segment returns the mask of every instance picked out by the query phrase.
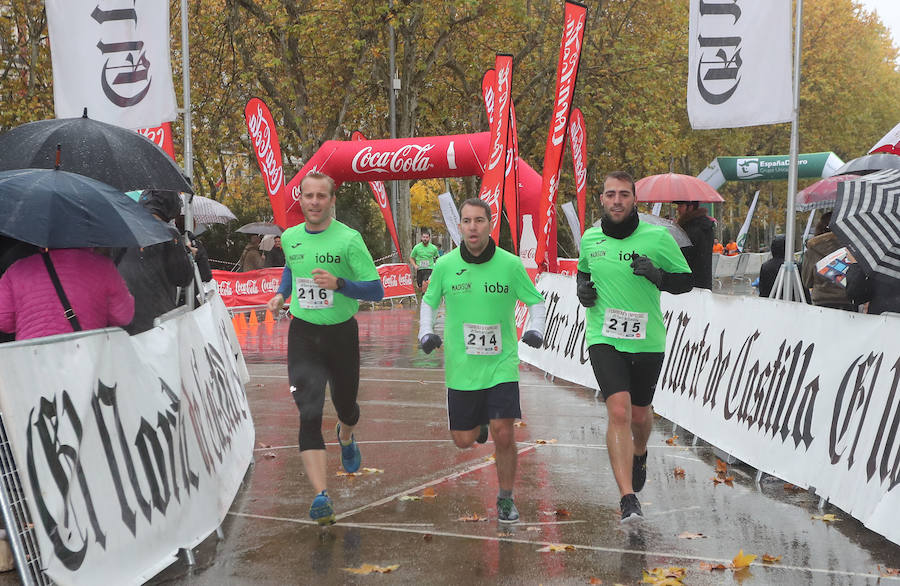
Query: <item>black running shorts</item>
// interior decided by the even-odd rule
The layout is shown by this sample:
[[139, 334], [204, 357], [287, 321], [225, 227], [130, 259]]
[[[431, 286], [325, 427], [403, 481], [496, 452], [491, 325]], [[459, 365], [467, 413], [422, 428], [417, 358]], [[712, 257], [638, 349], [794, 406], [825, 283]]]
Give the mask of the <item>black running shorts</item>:
[[632, 405], [643, 407], [649, 406], [652, 402], [656, 386], [662, 368], [664, 352], [628, 353], [619, 351], [609, 344], [596, 344], [589, 347], [589, 356], [594, 373], [604, 399], [618, 392], [626, 391], [630, 393]]
[[429, 279], [432, 273], [432, 269], [418, 269], [416, 275], [416, 279], [417, 285], [420, 289], [422, 287], [423, 283]]
[[519, 398], [519, 385], [517, 381], [499, 384], [484, 390], [472, 390], [468, 391], [458, 390], [448, 388], [448, 415], [451, 430], [470, 430], [495, 419], [512, 419], [521, 418], [521, 412]]

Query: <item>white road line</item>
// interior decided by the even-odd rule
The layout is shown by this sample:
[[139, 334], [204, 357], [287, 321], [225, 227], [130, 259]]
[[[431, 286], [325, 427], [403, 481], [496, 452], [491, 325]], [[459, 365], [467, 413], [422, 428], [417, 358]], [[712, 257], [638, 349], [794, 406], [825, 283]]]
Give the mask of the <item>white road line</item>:
[[[362, 440], [358, 441], [359, 445], [388, 444], [408, 444], [431, 443], [452, 443], [453, 439], [405, 439], [403, 440]], [[558, 447], [583, 449], [607, 450], [607, 445], [581, 444], [565, 444], [553, 443], [539, 444], [532, 441], [519, 441], [518, 444], [525, 445], [535, 448], [539, 446], [544, 447]], [[255, 448], [254, 451], [259, 451], [279, 449], [296, 449], [299, 445], [283, 445], [281, 446], [273, 446], [266, 448]], [[667, 455], [666, 457], [685, 459], [703, 463], [702, 460], [673, 455]], [[671, 449], [679, 446], [673, 446], [663, 445], [655, 446], [651, 445], [650, 448], [655, 449]], [[337, 446], [337, 442], [326, 442], [326, 446]]]
[[[494, 461], [489, 459], [463, 469], [422, 484], [408, 489], [390, 496], [385, 497], [363, 506], [335, 516], [337, 521], [392, 501], [402, 496], [423, 490], [426, 488], [457, 478], [486, 467], [494, 465]], [[535, 450], [535, 446], [528, 446], [518, 450], [518, 455]]]
[[669, 514], [689, 511], [696, 510], [704, 508], [696, 504], [696, 506], [694, 506], [664, 511], [650, 513], [650, 514], [645, 513], [645, 517], [656, 517]]
[[[535, 541], [505, 536], [485, 536], [398, 526], [394, 525], [379, 525], [349, 522], [341, 522], [337, 527], [344, 527], [426, 535], [493, 542], [502, 542], [544, 547], [558, 543], [545, 541]], [[568, 544], [579, 550], [656, 557], [689, 561], [729, 564], [732, 560], [691, 555], [675, 552], [662, 552], [577, 544]], [[888, 579], [900, 582], [900, 578], [891, 576], [879, 576], [878, 574], [777, 564], [771, 565], [755, 562], [750, 567], [814, 573], [818, 574], [876, 579]], [[252, 519], [271, 520], [307, 525], [318, 525], [310, 520], [233, 512], [229, 512], [228, 515]]]
[[[443, 386], [445, 382], [444, 380], [399, 379], [375, 378], [361, 377], [359, 382], [377, 382], [400, 383], [416, 383], [429, 385], [433, 384]], [[524, 383], [520, 381], [520, 387], [539, 388], [581, 389], [586, 387], [574, 386], [569, 386], [550, 384], [536, 384]], [[270, 378], [287, 380], [288, 375], [251, 374], [251, 379], [256, 378]]]
[[[453, 443], [452, 439], [441, 440], [427, 439], [420, 439], [418, 440], [369, 440], [365, 441], [361, 440], [357, 442], [360, 445], [385, 444], [409, 444], [432, 443]], [[273, 446], [265, 448], [254, 448], [254, 451], [259, 451], [281, 449], [296, 449], [300, 446], [294, 445]], [[337, 442], [326, 442], [325, 446], [338, 446]]]
[[[698, 459], [689, 457], [670, 454], [667, 454], [666, 457], [671, 458], [675, 458], [680, 459], [697, 462], [703, 462], [703, 460]], [[699, 447], [701, 446], [696, 446]]]

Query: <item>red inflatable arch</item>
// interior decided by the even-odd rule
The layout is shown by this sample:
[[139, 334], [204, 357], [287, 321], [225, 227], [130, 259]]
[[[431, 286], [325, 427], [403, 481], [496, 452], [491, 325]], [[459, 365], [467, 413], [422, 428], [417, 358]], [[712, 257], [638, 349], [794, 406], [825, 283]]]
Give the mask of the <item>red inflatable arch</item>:
[[[283, 193], [286, 201], [282, 202], [287, 211], [287, 224], [291, 226], [303, 222], [298, 202], [301, 179], [314, 170], [329, 175], [338, 184], [353, 181], [385, 181], [405, 179], [413, 180], [451, 177], [482, 176], [489, 146], [490, 132], [470, 134], [394, 139], [351, 141], [326, 141], [294, 178], [288, 182]], [[542, 177], [523, 160], [518, 160], [519, 213], [537, 217]]]

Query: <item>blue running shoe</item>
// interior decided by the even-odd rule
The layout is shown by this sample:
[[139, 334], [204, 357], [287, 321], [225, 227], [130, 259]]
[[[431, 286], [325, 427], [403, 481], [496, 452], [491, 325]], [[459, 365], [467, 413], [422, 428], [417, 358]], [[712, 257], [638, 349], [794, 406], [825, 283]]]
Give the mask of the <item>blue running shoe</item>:
[[338, 437], [338, 441], [341, 451], [341, 460], [344, 470], [348, 473], [353, 473], [358, 471], [361, 464], [361, 453], [357, 443], [353, 434], [351, 434], [351, 439], [349, 445], [344, 445], [340, 438], [340, 433], [341, 425], [339, 421], [336, 425], [335, 431]]
[[321, 491], [314, 499], [310, 507], [309, 512], [310, 517], [320, 525], [331, 525], [335, 523], [335, 518], [333, 504], [326, 491]]

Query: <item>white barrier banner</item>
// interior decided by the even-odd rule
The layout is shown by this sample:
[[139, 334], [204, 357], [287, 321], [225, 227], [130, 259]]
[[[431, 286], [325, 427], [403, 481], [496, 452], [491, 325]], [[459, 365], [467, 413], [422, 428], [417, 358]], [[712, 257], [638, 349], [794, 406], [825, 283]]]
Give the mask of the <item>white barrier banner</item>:
[[225, 517], [251, 460], [255, 434], [244, 388], [248, 376], [228, 314], [217, 295], [200, 308], [171, 319], [159, 327], [133, 337], [117, 328], [0, 345], [0, 406], [27, 499], [47, 575], [57, 584], [141, 584], [175, 560], [178, 549], [195, 546], [213, 531]]
[[[900, 317], [863, 315], [783, 301], [742, 296], [727, 296], [696, 289], [682, 296], [663, 294], [662, 306], [667, 329], [667, 353], [653, 403], [655, 411], [749, 465], [802, 487], [815, 487], [817, 493], [895, 543], [900, 541], [900, 459], [900, 340], [897, 336]], [[574, 278], [544, 273], [536, 284], [548, 303], [544, 347], [538, 350], [519, 344], [520, 358], [554, 375], [596, 389], [585, 343], [584, 309], [577, 303]]]
[[460, 219], [458, 210], [450, 192], [444, 192], [438, 196], [439, 203], [444, 221], [449, 235], [456, 246], [460, 246], [461, 238], [459, 227]]

